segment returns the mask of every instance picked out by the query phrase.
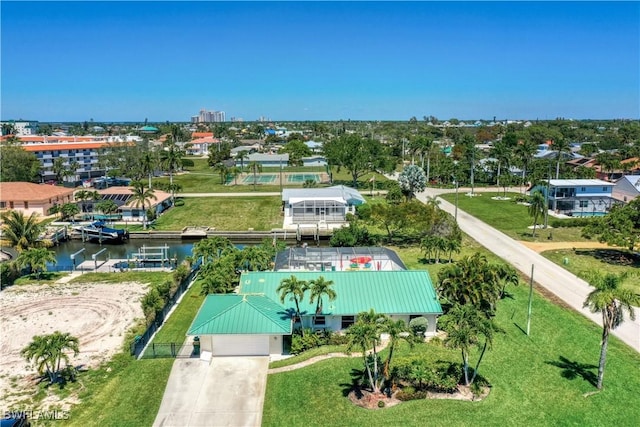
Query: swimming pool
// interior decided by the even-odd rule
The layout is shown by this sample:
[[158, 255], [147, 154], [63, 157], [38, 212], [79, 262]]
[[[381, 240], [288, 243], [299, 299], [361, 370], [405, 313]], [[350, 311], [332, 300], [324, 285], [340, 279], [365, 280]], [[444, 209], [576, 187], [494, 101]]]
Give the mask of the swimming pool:
[[302, 183], [308, 180], [312, 180], [316, 182], [321, 182], [321, 178], [320, 174], [316, 173], [289, 173], [287, 176], [287, 182], [294, 183]]

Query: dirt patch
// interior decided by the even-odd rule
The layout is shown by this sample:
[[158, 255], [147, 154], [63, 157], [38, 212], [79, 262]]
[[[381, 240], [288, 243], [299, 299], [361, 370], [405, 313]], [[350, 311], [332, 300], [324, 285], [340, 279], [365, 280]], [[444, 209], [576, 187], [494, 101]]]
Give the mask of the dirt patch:
[[35, 369], [21, 357], [20, 352], [31, 340], [33, 336], [53, 333], [55, 331], [67, 332], [79, 339], [80, 355], [71, 358], [72, 365], [86, 368], [98, 366], [121, 350], [126, 332], [143, 314], [140, 301], [148, 286], [135, 283], [105, 284], [95, 283], [93, 284], [65, 284], [14, 286], [0, 292], [0, 355], [0, 388], [3, 392], [2, 401], [7, 406], [19, 399], [20, 392], [24, 385], [33, 384]]
[[568, 249], [583, 248], [589, 249], [594, 248], [609, 248], [609, 249], [613, 248], [605, 243], [593, 242], [536, 242], [518, 241], [523, 245], [539, 253], [550, 250]]

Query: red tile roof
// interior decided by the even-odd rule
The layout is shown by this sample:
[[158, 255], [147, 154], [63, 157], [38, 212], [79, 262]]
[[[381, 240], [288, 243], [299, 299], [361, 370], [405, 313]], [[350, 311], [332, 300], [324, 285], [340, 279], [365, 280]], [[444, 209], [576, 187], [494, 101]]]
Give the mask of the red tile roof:
[[21, 146], [28, 152], [42, 151], [69, 150], [86, 149], [96, 149], [103, 148], [109, 144], [105, 142], [82, 142], [80, 143], [63, 143], [57, 144], [55, 143], [31, 144]]

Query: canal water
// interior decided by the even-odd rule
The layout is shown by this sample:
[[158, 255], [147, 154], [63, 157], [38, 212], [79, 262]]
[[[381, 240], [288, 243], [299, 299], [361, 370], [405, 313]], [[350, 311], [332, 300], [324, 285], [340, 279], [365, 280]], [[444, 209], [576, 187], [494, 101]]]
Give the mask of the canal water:
[[71, 259], [71, 255], [83, 249], [85, 250], [76, 256], [76, 266], [84, 261], [92, 260], [92, 255], [98, 253], [102, 248], [107, 250], [99, 255], [99, 259], [104, 260], [107, 253], [110, 259], [124, 259], [133, 258], [136, 253], [144, 246], [148, 249], [152, 247], [157, 247], [168, 246], [168, 254], [170, 259], [176, 258], [180, 262], [192, 254], [192, 250], [194, 242], [187, 242], [177, 239], [157, 240], [159, 239], [132, 239], [122, 243], [107, 244], [105, 243], [101, 244], [90, 242], [83, 242], [79, 240], [71, 240], [60, 244], [51, 248], [56, 254], [56, 258], [57, 262], [55, 266], [50, 266], [49, 270], [68, 270], [73, 268], [73, 262]]

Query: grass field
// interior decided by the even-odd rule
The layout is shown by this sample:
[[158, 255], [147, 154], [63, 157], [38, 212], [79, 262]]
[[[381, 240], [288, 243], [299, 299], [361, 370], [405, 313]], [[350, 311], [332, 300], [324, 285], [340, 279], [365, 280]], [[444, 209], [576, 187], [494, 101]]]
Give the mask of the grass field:
[[246, 230], [251, 227], [257, 230], [270, 230], [274, 228], [281, 228], [283, 220], [281, 214], [281, 199], [277, 196], [256, 197], [210, 198], [184, 198], [184, 206], [178, 206], [169, 210], [157, 219], [154, 228], [158, 230], [180, 230], [187, 226], [205, 226], [212, 227], [218, 230]]
[[[554, 241], [588, 241], [581, 234], [581, 227], [564, 227], [549, 229], [538, 229], [544, 221], [544, 217], [538, 218], [538, 227], [536, 231], [536, 238], [532, 237], [532, 229], [527, 228], [533, 225], [533, 218], [529, 216], [527, 206], [518, 204], [511, 200], [494, 200], [490, 197], [504, 194], [487, 192], [474, 197], [469, 197], [462, 194], [458, 196], [458, 208], [468, 213], [517, 240], [532, 241], [547, 241], [551, 232]], [[455, 193], [450, 193], [439, 196], [451, 203], [455, 203]], [[507, 196], [516, 196], [507, 192]]]
[[542, 252], [541, 255], [577, 275], [590, 270], [598, 270], [616, 273], [626, 272], [631, 275], [624, 283], [623, 287], [629, 288], [636, 293], [640, 294], [640, 256], [634, 254], [626, 250], [614, 249], [608, 249], [576, 249], [554, 250]]
[[[490, 395], [482, 402], [466, 402], [446, 400], [421, 400], [403, 403], [398, 406], [381, 410], [371, 411], [356, 407], [345, 397], [351, 383], [352, 369], [361, 369], [361, 359], [332, 359], [298, 370], [269, 376], [263, 414], [263, 426], [398, 426], [422, 426], [426, 425], [445, 426], [487, 425], [491, 426], [518, 425], [537, 426], [560, 425], [592, 426], [609, 425], [627, 425], [640, 418], [640, 408], [637, 404], [637, 397], [640, 392], [640, 378], [636, 375], [640, 360], [640, 355], [614, 338], [610, 340], [609, 355], [604, 390], [589, 397], [584, 396], [596, 390], [591, 381], [596, 374], [599, 352], [600, 328], [579, 314], [554, 305], [536, 293], [533, 303], [532, 333], [529, 338], [522, 331], [526, 324], [528, 290], [526, 286], [510, 289], [511, 297], [500, 302], [496, 320], [506, 333], [497, 336], [492, 349], [485, 356], [479, 372], [493, 384]], [[423, 345], [414, 348], [413, 352], [431, 360], [458, 360], [460, 353], [437, 346]], [[404, 347], [396, 357], [412, 352]]]

